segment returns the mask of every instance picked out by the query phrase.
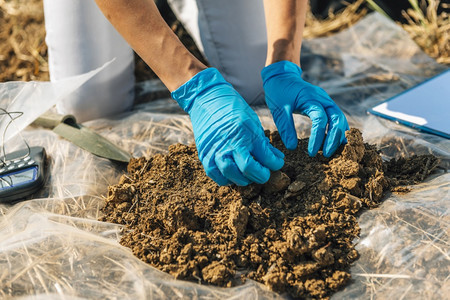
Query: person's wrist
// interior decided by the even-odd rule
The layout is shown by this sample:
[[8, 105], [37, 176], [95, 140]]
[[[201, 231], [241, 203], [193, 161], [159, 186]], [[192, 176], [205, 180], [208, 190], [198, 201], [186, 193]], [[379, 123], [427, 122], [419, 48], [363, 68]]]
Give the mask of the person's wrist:
[[300, 66], [300, 51], [297, 46], [291, 43], [287, 42], [283, 42], [279, 39], [274, 45], [268, 48], [267, 56], [265, 66], [267, 66], [277, 62], [284, 61], [289, 61], [299, 66]]
[[287, 61], [291, 62], [297, 65], [298, 66], [300, 66], [300, 59], [290, 55], [285, 54], [287, 55], [280, 55], [274, 56], [269, 59], [266, 60], [265, 66], [268, 66], [278, 62]]
[[180, 106], [184, 110], [189, 113], [189, 112], [192, 107], [194, 102], [198, 97], [206, 91], [218, 85], [223, 84], [229, 84], [223, 77], [217, 69], [210, 67], [202, 70], [190, 78], [179, 87], [175, 90], [171, 92], [172, 98], [177, 101]]
[[187, 65], [186, 64], [185, 70], [180, 72], [178, 76], [174, 77], [169, 81], [171, 82], [167, 84], [167, 86], [170, 92], [172, 92], [176, 90], [184, 84], [188, 82], [190, 80], [196, 75], [207, 68], [206, 66], [199, 62], [192, 62], [191, 64]]
[[263, 85], [265, 89], [266, 87], [266, 82], [272, 78], [282, 74], [285, 74], [290, 73], [295, 76], [300, 76], [301, 78], [302, 70], [297, 64], [287, 60], [284, 60], [282, 61], [275, 62], [269, 65], [264, 67], [261, 71], [261, 77], [263, 81]]

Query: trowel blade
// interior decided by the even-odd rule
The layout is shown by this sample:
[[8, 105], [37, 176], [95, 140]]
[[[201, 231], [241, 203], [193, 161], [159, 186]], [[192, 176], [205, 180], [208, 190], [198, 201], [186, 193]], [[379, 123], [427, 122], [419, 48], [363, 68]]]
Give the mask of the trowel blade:
[[129, 162], [132, 157], [131, 154], [120, 148], [107, 139], [91, 130], [79, 124], [71, 124], [61, 123], [53, 129], [53, 131], [81, 148], [101, 157], [120, 162]]

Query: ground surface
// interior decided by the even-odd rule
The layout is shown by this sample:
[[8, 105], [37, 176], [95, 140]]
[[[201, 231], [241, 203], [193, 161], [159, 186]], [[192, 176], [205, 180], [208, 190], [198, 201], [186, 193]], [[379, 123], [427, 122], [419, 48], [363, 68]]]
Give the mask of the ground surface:
[[299, 147], [294, 151], [286, 151], [277, 133], [270, 134], [270, 141], [286, 154], [285, 165], [282, 170], [273, 173], [269, 182], [263, 185], [220, 187], [207, 177], [198, 158], [195, 146], [171, 145], [167, 155], [158, 154], [149, 159], [141, 158], [133, 160], [128, 167], [128, 174], [123, 176], [118, 184], [109, 188], [102, 220], [127, 225], [120, 243], [131, 248], [134, 254], [142, 260], [180, 279], [190, 280], [221, 286], [234, 286], [249, 278], [263, 283], [275, 291], [297, 297], [327, 298], [350, 280], [349, 266], [359, 257], [353, 243], [359, 232], [356, 216], [362, 209], [377, 206], [387, 192], [394, 189], [405, 192], [399, 185], [413, 184], [424, 179], [437, 165], [437, 159], [433, 156], [416, 156], [384, 163], [373, 145], [364, 144], [360, 132], [353, 128], [347, 135], [348, 144], [340, 149], [336, 155], [328, 159], [320, 154], [313, 158], [307, 155], [307, 139], [299, 140]]
[[[47, 45], [45, 43], [45, 34], [43, 4], [43, 0], [0, 0], [0, 82], [19, 80], [23, 81], [36, 80], [49, 80]], [[448, 14], [449, 4], [444, 1], [431, 0], [421, 3], [424, 14], [410, 9], [403, 13], [403, 19], [394, 18], [395, 21], [403, 21], [403, 27], [419, 45], [427, 53], [441, 63], [450, 64], [450, 15]], [[364, 0], [358, 0], [339, 12], [330, 11], [326, 19], [318, 19], [309, 11], [307, 16], [304, 37], [310, 38], [329, 35], [348, 27], [360, 20], [367, 12]], [[168, 24], [190, 51], [201, 60], [205, 61], [192, 39], [174, 15], [165, 0], [157, 0], [158, 6], [162, 15]], [[142, 81], [157, 77], [151, 70], [140, 58], [136, 56], [136, 81]]]

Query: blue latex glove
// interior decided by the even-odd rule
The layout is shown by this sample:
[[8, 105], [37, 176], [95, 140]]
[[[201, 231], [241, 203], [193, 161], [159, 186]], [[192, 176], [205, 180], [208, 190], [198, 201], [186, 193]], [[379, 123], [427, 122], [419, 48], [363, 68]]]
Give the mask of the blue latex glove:
[[308, 116], [312, 122], [311, 135], [309, 139], [308, 152], [310, 156], [315, 156], [323, 144], [323, 156], [330, 157], [340, 145], [347, 142], [345, 136], [345, 131], [349, 129], [348, 123], [344, 114], [324, 90], [301, 79], [302, 69], [297, 65], [288, 61], [281, 61], [272, 64], [264, 68], [261, 73], [265, 92], [266, 102], [270, 110], [283, 142], [286, 147], [291, 150], [296, 149], [298, 141], [293, 119], [292, 112], [299, 112]]
[[268, 138], [265, 137], [264, 132], [258, 117], [236, 90], [224, 79], [217, 69], [209, 68], [200, 72], [179, 88], [171, 93], [172, 97], [190, 116], [199, 158], [202, 163], [207, 175], [220, 185], [226, 185], [232, 183], [243, 186], [247, 185], [252, 182], [263, 183], [269, 179], [271, 170], [279, 170], [284, 164], [284, 154], [270, 144]]

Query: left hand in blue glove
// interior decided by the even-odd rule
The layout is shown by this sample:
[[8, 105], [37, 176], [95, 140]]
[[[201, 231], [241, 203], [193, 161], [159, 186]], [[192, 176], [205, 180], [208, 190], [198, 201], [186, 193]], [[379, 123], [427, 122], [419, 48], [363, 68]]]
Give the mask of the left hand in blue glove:
[[295, 112], [299, 112], [308, 116], [312, 121], [311, 135], [309, 140], [308, 149], [309, 156], [315, 156], [323, 144], [323, 156], [330, 157], [342, 143], [346, 143], [345, 132], [349, 127], [345, 115], [324, 90], [301, 79], [302, 69], [297, 65], [288, 61], [281, 61], [272, 64], [264, 68], [261, 73], [265, 92], [266, 102], [270, 110], [283, 142], [288, 149], [292, 150], [297, 147], [297, 137], [292, 114]]

